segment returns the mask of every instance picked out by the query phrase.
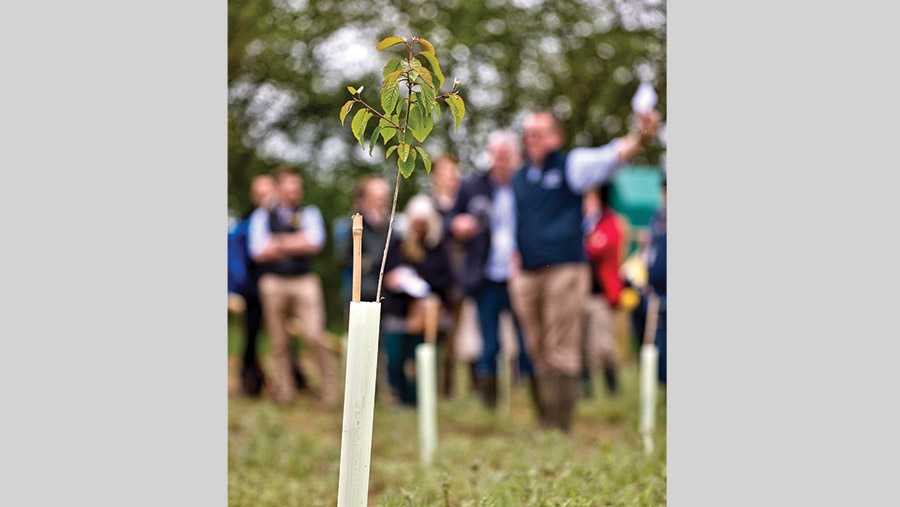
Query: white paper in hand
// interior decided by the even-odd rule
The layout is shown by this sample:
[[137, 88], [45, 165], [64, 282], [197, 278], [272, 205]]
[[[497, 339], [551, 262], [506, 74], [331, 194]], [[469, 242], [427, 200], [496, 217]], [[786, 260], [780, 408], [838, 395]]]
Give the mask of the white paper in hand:
[[398, 274], [399, 282], [402, 291], [415, 298], [425, 297], [430, 291], [430, 285], [423, 279], [409, 266], [400, 266], [395, 268]]
[[646, 114], [652, 111], [657, 103], [658, 97], [652, 86], [646, 82], [641, 82], [632, 100], [632, 107], [635, 112], [639, 114]]
[[415, 298], [421, 298], [427, 296], [430, 291], [430, 285], [423, 279], [417, 276], [406, 278], [404, 285], [404, 291], [411, 296]]

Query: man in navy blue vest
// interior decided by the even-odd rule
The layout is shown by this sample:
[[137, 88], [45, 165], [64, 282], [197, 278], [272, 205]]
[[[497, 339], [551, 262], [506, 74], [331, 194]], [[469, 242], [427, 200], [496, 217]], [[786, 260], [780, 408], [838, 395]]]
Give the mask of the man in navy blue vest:
[[251, 215], [249, 227], [249, 248], [251, 257], [258, 266], [261, 273], [258, 287], [265, 323], [271, 339], [270, 347], [274, 369], [272, 388], [274, 401], [278, 403], [290, 403], [295, 392], [291, 367], [292, 348], [286, 327], [287, 319], [293, 316], [299, 319], [302, 337], [310, 347], [320, 373], [320, 394], [325, 404], [334, 404], [337, 400], [335, 381], [336, 369], [335, 359], [326, 346], [324, 330], [325, 318], [324, 301], [320, 279], [312, 271], [312, 258], [322, 250], [325, 240], [325, 230], [321, 214], [315, 206], [302, 206], [302, 179], [298, 173], [282, 170], [277, 179], [279, 199], [271, 209], [259, 208]]
[[541, 111], [530, 114], [524, 122], [524, 143], [526, 162], [513, 178], [517, 216], [517, 241], [521, 264], [519, 273], [510, 281], [513, 303], [521, 323], [538, 380], [539, 417], [542, 427], [556, 427], [569, 432], [577, 395], [581, 365], [582, 309], [590, 289], [590, 272], [585, 256], [582, 235], [582, 195], [590, 188], [607, 180], [616, 169], [639, 153], [645, 141], [654, 136], [661, 118], [656, 111], [637, 116], [637, 131], [597, 148], [577, 148], [568, 153], [562, 151], [564, 136], [561, 124], [550, 112]]
[[[487, 173], [469, 177], [462, 184], [454, 206], [448, 217], [452, 235], [466, 245], [465, 263], [466, 269], [461, 272], [461, 284], [466, 295], [475, 297], [483, 341], [482, 353], [475, 366], [476, 380], [484, 401], [488, 407], [495, 408], [497, 401], [497, 358], [500, 351], [499, 318], [502, 311], [512, 312], [507, 283], [511, 273], [512, 258], [515, 251], [515, 204], [511, 182], [513, 174], [521, 163], [519, 142], [511, 132], [495, 132], [489, 140], [487, 150], [492, 162]], [[520, 327], [514, 315], [513, 319], [519, 341], [519, 371], [528, 377], [533, 375], [532, 365], [526, 352]]]

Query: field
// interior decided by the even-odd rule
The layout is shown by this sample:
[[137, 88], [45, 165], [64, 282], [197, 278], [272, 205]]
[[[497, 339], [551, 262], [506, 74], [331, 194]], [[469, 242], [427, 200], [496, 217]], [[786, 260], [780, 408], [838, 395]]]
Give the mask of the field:
[[[622, 368], [622, 389], [617, 397], [607, 395], [600, 374], [594, 374], [594, 397], [580, 400], [571, 436], [536, 429], [526, 386], [514, 386], [507, 416], [488, 412], [474, 395], [467, 392], [466, 377], [458, 376], [457, 397], [439, 400], [439, 443], [435, 463], [427, 468], [419, 464], [416, 411], [388, 404], [379, 392], [375, 410], [369, 505], [533, 506], [658, 505], [666, 504], [665, 391], [661, 390], [657, 413], [656, 452], [645, 457], [637, 430], [638, 422], [637, 367], [631, 363]], [[235, 388], [240, 360], [232, 355], [229, 362], [228, 467], [229, 506], [336, 505], [338, 482], [342, 409], [323, 407], [309, 391], [304, 391], [291, 407], [276, 407], [265, 398], [253, 399], [242, 396]], [[304, 358], [304, 369], [313, 377], [314, 369]]]

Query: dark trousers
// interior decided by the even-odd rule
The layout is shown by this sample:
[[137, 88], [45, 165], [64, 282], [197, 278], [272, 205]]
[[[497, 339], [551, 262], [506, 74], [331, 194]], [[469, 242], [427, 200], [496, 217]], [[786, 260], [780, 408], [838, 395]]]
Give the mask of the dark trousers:
[[403, 404], [410, 405], [416, 405], [416, 383], [407, 377], [404, 367], [407, 360], [414, 359], [416, 346], [424, 341], [423, 335], [412, 335], [402, 332], [388, 332], [385, 337], [385, 347], [388, 358], [387, 365], [389, 384]]
[[243, 359], [243, 368], [246, 369], [255, 367], [258, 368], [257, 349], [257, 338], [262, 320], [262, 309], [258, 298], [255, 294], [250, 297], [245, 297], [246, 304], [245, 323], [245, 334], [246, 338]]
[[486, 281], [480, 290], [475, 294], [483, 343], [483, 351], [476, 363], [476, 375], [481, 376], [497, 376], [497, 357], [500, 352], [499, 329], [499, 318], [502, 311], [508, 311], [513, 319], [519, 346], [518, 362], [519, 372], [524, 376], [533, 376], [533, 366], [527, 354], [520, 325], [511, 306], [507, 284], [490, 281]]

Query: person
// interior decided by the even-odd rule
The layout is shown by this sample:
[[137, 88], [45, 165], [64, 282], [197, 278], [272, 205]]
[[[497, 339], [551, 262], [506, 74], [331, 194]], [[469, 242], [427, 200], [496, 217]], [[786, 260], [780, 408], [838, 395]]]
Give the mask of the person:
[[[390, 184], [385, 179], [374, 177], [363, 177], [356, 182], [351, 193], [354, 210], [362, 215], [363, 227], [362, 239], [360, 297], [361, 301], [375, 301], [381, 265], [386, 241], [390, 215]], [[348, 228], [346, 240], [340, 243], [344, 246], [340, 251], [341, 264], [345, 270], [352, 270], [352, 232]], [[349, 305], [349, 291], [344, 301]]]
[[[465, 295], [475, 297], [483, 342], [482, 353], [476, 363], [476, 382], [485, 404], [492, 409], [497, 406], [497, 359], [500, 352], [499, 328], [501, 312], [511, 312], [519, 343], [518, 366], [522, 376], [533, 377], [533, 369], [525, 347], [519, 322], [512, 311], [508, 289], [512, 258], [515, 250], [515, 207], [511, 179], [521, 160], [518, 140], [511, 132], [497, 131], [490, 136], [487, 144], [490, 166], [486, 173], [468, 178], [463, 183], [450, 217], [451, 230], [455, 238], [466, 245], [466, 270], [462, 273], [461, 282]], [[536, 389], [532, 383], [532, 393], [536, 398]]]
[[406, 231], [396, 231], [398, 238], [392, 238], [385, 265], [383, 313], [383, 323], [389, 384], [400, 403], [410, 406], [416, 405], [415, 383], [405, 373], [405, 363], [414, 357], [415, 346], [423, 342], [424, 326], [424, 298], [430, 293], [436, 294], [445, 307], [448, 293], [453, 277], [446, 249], [440, 216], [428, 196], [419, 195], [413, 197], [408, 204], [405, 213]]
[[655, 134], [660, 118], [656, 111], [636, 116], [638, 130], [598, 148], [576, 148], [569, 153], [562, 151], [564, 135], [560, 122], [548, 111], [539, 111], [529, 115], [524, 122], [524, 147], [526, 162], [513, 178], [517, 217], [517, 242], [520, 267], [513, 279], [513, 303], [523, 328], [530, 356], [536, 371], [538, 391], [538, 414], [541, 426], [569, 431], [577, 396], [581, 361], [582, 309], [590, 287], [590, 275], [582, 238], [582, 193], [608, 179], [615, 169], [638, 154], [645, 141]]
[[280, 404], [292, 402], [295, 392], [291, 377], [291, 358], [293, 354], [290, 338], [286, 327], [291, 312], [299, 319], [302, 337], [311, 348], [319, 371], [320, 397], [328, 406], [336, 403], [335, 375], [336, 371], [335, 360], [326, 346], [324, 329], [325, 313], [321, 281], [311, 269], [313, 257], [322, 250], [325, 240], [325, 232], [322, 215], [316, 206], [302, 204], [302, 177], [289, 168], [280, 168], [277, 174], [278, 199], [270, 209], [258, 208], [250, 217], [249, 246], [251, 257], [260, 269], [259, 290], [265, 323], [271, 339], [270, 347], [273, 361], [273, 400]]
[[[250, 259], [246, 259], [247, 280], [238, 292], [244, 299], [244, 316], [245, 344], [243, 356], [241, 375], [241, 384], [244, 393], [250, 396], [256, 396], [260, 394], [265, 383], [265, 378], [257, 356], [257, 339], [262, 322], [262, 307], [259, 299], [258, 282], [260, 273], [257, 265]], [[268, 210], [274, 201], [276, 190], [274, 176], [267, 174], [262, 174], [254, 177], [251, 181], [250, 198], [256, 209], [261, 208]], [[307, 385], [305, 377], [296, 358], [292, 356], [291, 366], [293, 378], [297, 389], [304, 389]], [[247, 230], [251, 213], [243, 218], [239, 226], [240, 230]]]
[[593, 188], [584, 195], [585, 223], [587, 230], [585, 241], [585, 250], [591, 266], [591, 294], [585, 302], [584, 311], [584, 339], [583, 378], [590, 382], [589, 367], [601, 365], [603, 369], [607, 389], [612, 395], [618, 392], [618, 370], [616, 359], [613, 312], [619, 305], [623, 284], [618, 274], [622, 261], [625, 232], [625, 225], [610, 203], [611, 183], [604, 183], [598, 188]]
[[448, 291], [447, 311], [450, 321], [448, 335], [454, 338], [444, 340], [440, 354], [442, 376], [439, 381], [441, 394], [446, 397], [451, 397], [454, 384], [454, 357], [456, 353], [454, 345], [456, 333], [460, 330], [460, 318], [462, 313], [463, 291], [456, 281], [465, 269], [464, 263], [465, 249], [461, 242], [449, 235], [446, 223], [455, 203], [460, 184], [459, 164], [456, 158], [447, 153], [434, 160], [430, 174], [432, 204], [439, 213], [444, 224], [444, 234], [448, 236], [446, 242], [447, 253], [454, 276], [453, 282]]
[[429, 177], [431, 184], [431, 195], [435, 207], [443, 219], [453, 209], [460, 184], [460, 174], [458, 161], [450, 155], [445, 154], [439, 157], [433, 162]]

